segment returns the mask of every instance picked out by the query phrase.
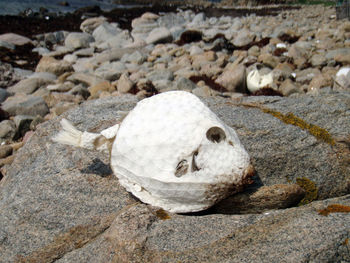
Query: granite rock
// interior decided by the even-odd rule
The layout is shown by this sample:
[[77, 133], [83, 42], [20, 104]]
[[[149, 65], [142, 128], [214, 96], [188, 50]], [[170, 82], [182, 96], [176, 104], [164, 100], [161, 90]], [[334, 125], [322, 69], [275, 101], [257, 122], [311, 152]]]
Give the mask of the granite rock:
[[[317, 96], [287, 97], [244, 97], [234, 100], [214, 97], [205, 99], [210, 108], [226, 123], [235, 129], [242, 143], [250, 154], [256, 170], [253, 187], [295, 183], [298, 178], [306, 177], [317, 187], [319, 200], [304, 206], [291, 208], [271, 207], [263, 213], [241, 214], [231, 214], [224, 209], [218, 213], [213, 209], [198, 214], [182, 215], [170, 214], [160, 209], [142, 204], [125, 191], [118, 183], [108, 165], [108, 156], [98, 152], [53, 143], [50, 138], [59, 130], [59, 118], [40, 124], [32, 137], [19, 152], [0, 184], [0, 247], [2, 254], [0, 262], [22, 261], [27, 262], [155, 262], [228, 262], [279, 262], [283, 261], [292, 262], [337, 262], [350, 260], [348, 242], [350, 219], [350, 213], [334, 213], [324, 217], [318, 211], [334, 204], [343, 205], [344, 212], [350, 205], [348, 149], [350, 126], [349, 108], [350, 94], [342, 92], [321, 93]], [[132, 109], [136, 102], [135, 96], [126, 95], [89, 101], [62, 115], [76, 124], [78, 129], [97, 132], [118, 122], [118, 112]]]

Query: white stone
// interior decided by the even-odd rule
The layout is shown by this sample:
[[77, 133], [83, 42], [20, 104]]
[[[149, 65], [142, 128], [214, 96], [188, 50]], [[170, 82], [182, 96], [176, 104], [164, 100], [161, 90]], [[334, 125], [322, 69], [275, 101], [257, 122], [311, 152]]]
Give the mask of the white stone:
[[106, 41], [111, 38], [114, 37], [119, 34], [122, 30], [119, 28], [118, 28], [116, 24], [112, 24], [105, 22], [104, 22], [93, 31], [92, 35], [95, 39], [96, 42], [102, 42]]
[[65, 55], [63, 59], [66, 61], [70, 63], [74, 63], [76, 62], [78, 58], [77, 55], [73, 54], [69, 54]]
[[287, 48], [287, 45], [284, 43], [277, 43], [276, 46], [276, 48]]
[[194, 24], [198, 24], [203, 22], [204, 20], [205, 22], [205, 18], [206, 18], [204, 13], [199, 13], [193, 18], [192, 23]]
[[23, 45], [27, 44], [32, 43], [31, 39], [28, 38], [14, 33], [5, 33], [0, 35], [0, 41], [2, 41], [15, 45]]
[[161, 28], [156, 28], [151, 31], [146, 39], [146, 43], [149, 44], [164, 42], [168, 42], [172, 41], [172, 35], [170, 31], [167, 28], [163, 27], [159, 27]]
[[[143, 202], [160, 207], [170, 212], [181, 213], [200, 211], [208, 208], [224, 198], [236, 192], [235, 188], [240, 187], [252, 173], [249, 156], [240, 142], [234, 130], [226, 125], [204, 104], [193, 94], [182, 91], [170, 91], [142, 100], [136, 106], [121, 122], [111, 149], [111, 166], [121, 185]], [[106, 144], [96, 143], [96, 139], [103, 143], [102, 135], [78, 131], [68, 121], [62, 121], [63, 130], [53, 139], [58, 142], [88, 148], [104, 150]]]
[[203, 49], [197, 46], [194, 45], [190, 47], [189, 51], [191, 56], [200, 54], [204, 53]]
[[262, 88], [269, 86], [273, 83], [273, 74], [272, 70], [270, 73], [264, 75], [260, 74], [258, 70], [256, 69], [251, 71], [250, 71], [247, 76], [247, 82], [246, 80], [248, 90], [253, 93], [254, 92]]
[[336, 76], [334, 82], [334, 88], [337, 89], [349, 89], [350, 87], [350, 67], [342, 67], [336, 74]]
[[65, 42], [65, 46], [69, 48], [75, 48], [73, 49], [84, 48], [89, 47], [89, 44], [94, 41], [94, 38], [90, 35], [86, 33], [72, 32], [66, 37]]
[[80, 24], [80, 28], [83, 32], [91, 34], [97, 27], [106, 21], [107, 21], [107, 18], [100, 16], [102, 17], [97, 17], [89, 18], [83, 21], [81, 25]]

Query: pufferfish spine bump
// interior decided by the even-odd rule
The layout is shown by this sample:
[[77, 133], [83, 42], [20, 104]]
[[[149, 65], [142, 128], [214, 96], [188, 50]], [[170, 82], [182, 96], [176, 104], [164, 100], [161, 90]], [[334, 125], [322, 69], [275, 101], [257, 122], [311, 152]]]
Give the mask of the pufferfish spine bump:
[[132, 111], [124, 118], [122, 122], [103, 131], [99, 134], [78, 131], [66, 120], [62, 120], [63, 131], [54, 137], [54, 141], [75, 146], [104, 151], [111, 149], [111, 168], [119, 180], [120, 184], [143, 202], [160, 207], [170, 212], [183, 213], [200, 211], [208, 208], [230, 195], [243, 190], [244, 185], [251, 183], [250, 178], [253, 174], [253, 169], [250, 163], [250, 157], [240, 142], [234, 130], [223, 123], [201, 100], [191, 93], [180, 91], [169, 91], [140, 101]]

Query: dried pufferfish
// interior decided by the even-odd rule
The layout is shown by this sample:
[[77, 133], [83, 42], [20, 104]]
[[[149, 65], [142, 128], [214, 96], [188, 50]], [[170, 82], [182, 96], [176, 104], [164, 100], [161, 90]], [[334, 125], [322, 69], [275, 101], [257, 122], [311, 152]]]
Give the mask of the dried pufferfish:
[[137, 103], [136, 107], [118, 124], [107, 129], [98, 134], [79, 131], [64, 118], [61, 122], [63, 130], [52, 139], [57, 142], [92, 149], [106, 151], [111, 150], [111, 168], [122, 186], [142, 201], [151, 205], [160, 207], [170, 212], [183, 213], [200, 211], [208, 208], [230, 195], [242, 191], [244, 185], [251, 183], [250, 178], [253, 174], [253, 169], [250, 163], [250, 157], [240, 142], [234, 130], [223, 123], [201, 100], [191, 93], [180, 91], [170, 91], [143, 100]]

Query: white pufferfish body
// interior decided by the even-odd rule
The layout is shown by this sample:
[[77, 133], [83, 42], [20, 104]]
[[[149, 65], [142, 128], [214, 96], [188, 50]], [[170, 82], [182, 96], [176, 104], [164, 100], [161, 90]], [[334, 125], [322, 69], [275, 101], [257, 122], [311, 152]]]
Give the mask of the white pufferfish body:
[[[111, 168], [119, 180], [120, 184], [143, 202], [160, 207], [170, 212], [183, 213], [200, 211], [210, 207], [227, 196], [242, 190], [243, 186], [249, 182], [249, 177], [253, 175], [249, 156], [240, 142], [234, 130], [223, 123], [201, 100], [191, 93], [180, 91], [169, 91], [140, 101], [136, 106], [123, 120], [120, 124], [103, 131], [99, 134], [77, 131], [72, 135], [73, 126], [65, 129], [54, 138], [58, 142], [88, 148], [105, 149], [106, 145], [102, 143], [97, 147], [96, 141], [102, 136], [109, 139], [115, 136], [111, 149]], [[79, 137], [79, 141], [71, 137]]]

